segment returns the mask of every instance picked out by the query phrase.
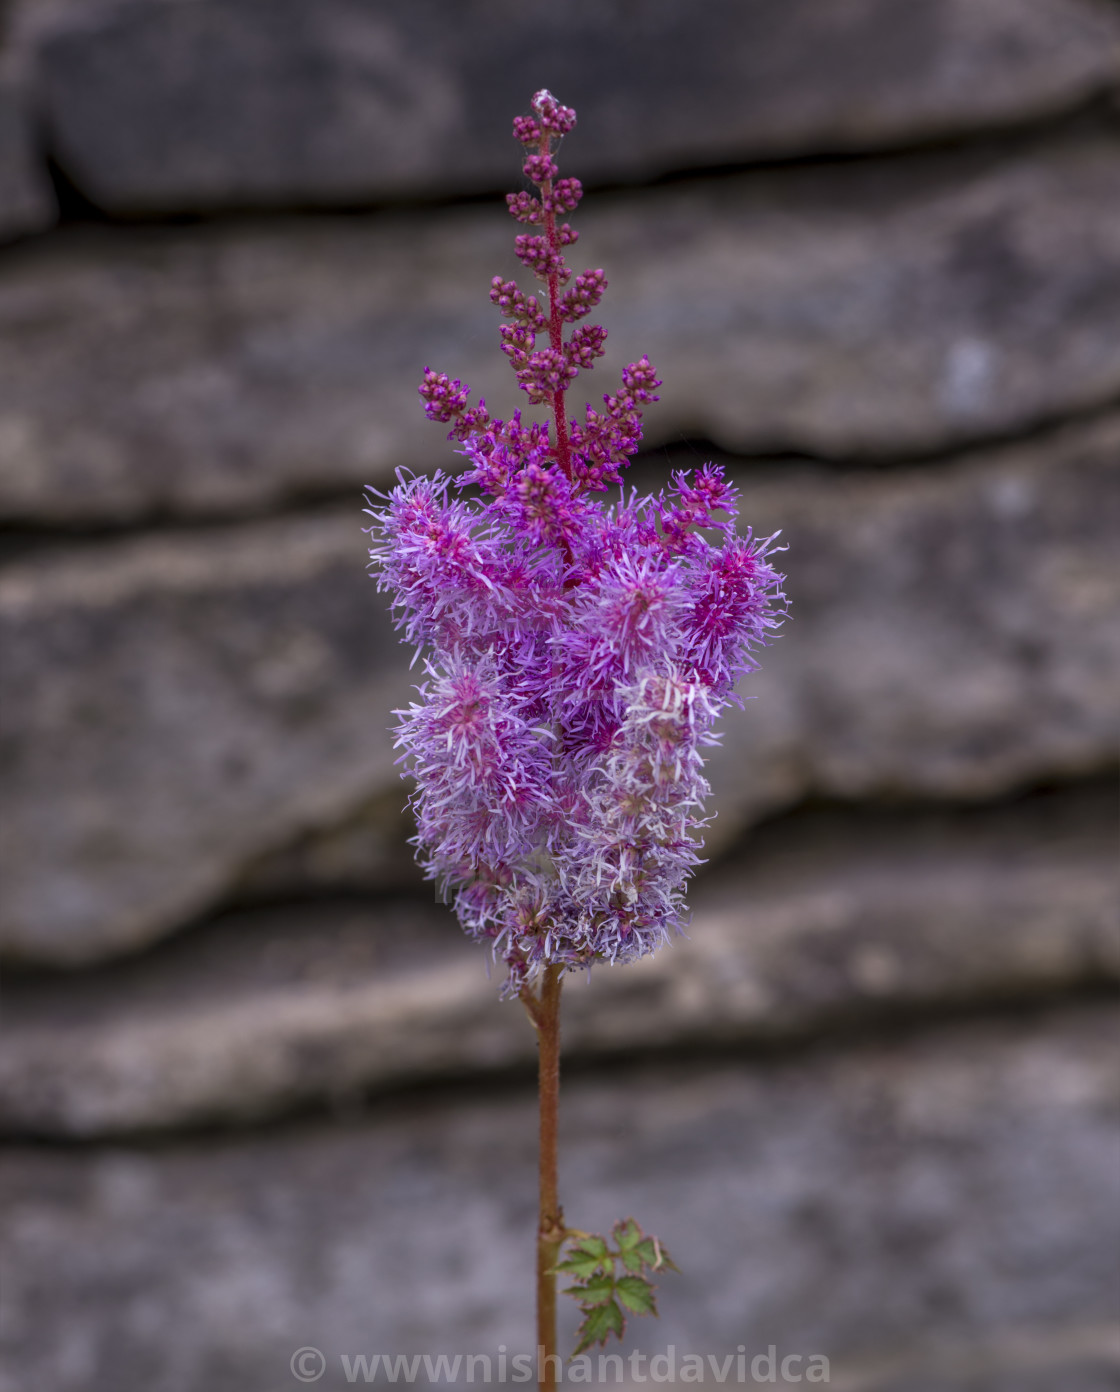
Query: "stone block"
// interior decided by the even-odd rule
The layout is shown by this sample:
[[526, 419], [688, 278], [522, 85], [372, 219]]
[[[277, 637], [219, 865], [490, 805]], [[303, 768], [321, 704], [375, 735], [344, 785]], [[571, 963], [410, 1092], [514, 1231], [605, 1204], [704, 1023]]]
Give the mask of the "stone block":
[[[583, 1065], [655, 1049], [732, 1049], [814, 1037], [982, 1005], [1028, 1002], [1120, 981], [1112, 789], [1092, 786], [1003, 808], [957, 812], [819, 812], [798, 814], [766, 828], [692, 888], [689, 934], [634, 965], [568, 978], [564, 1004], [565, 1055]], [[485, 948], [468, 942], [447, 910], [423, 899], [320, 899], [227, 913], [134, 960], [82, 973], [8, 979], [6, 994], [6, 1048], [0, 1062], [0, 1133], [86, 1139], [260, 1120], [300, 1108], [355, 1105], [369, 1093], [427, 1082], [532, 1071], [535, 1037], [518, 1003], [498, 1000], [501, 967], [491, 973]]]
[[[76, 964], [144, 945], [229, 897], [262, 860], [334, 828], [395, 786], [390, 716], [414, 680], [365, 568], [357, 506], [299, 520], [270, 521], [47, 549], [9, 564], [0, 574], [0, 619], [5, 653], [3, 697], [5, 948], [27, 959]], [[1109, 502], [1115, 485], [1120, 420], [1111, 417], [1031, 443], [960, 460], [950, 467], [843, 473], [783, 466], [743, 471], [744, 516], [765, 531], [783, 527], [793, 617], [743, 691], [754, 698], [725, 717], [725, 747], [710, 761], [716, 819], [707, 844], [725, 849], [750, 823], [810, 797], [978, 800], [1041, 781], [1086, 775], [1113, 766], [1119, 661]], [[370, 836], [370, 860], [386, 864], [385, 842]]]
[[[1111, 1011], [1085, 1008], [880, 1038], [761, 1063], [696, 1058], [569, 1073], [563, 1094], [561, 1186], [568, 1221], [595, 1232], [630, 1213], [667, 1243], [684, 1274], [659, 1280], [660, 1320], [633, 1320], [625, 1349], [648, 1361], [631, 1366], [648, 1379], [654, 1354], [753, 1356], [825, 1355], [832, 1387], [857, 1392], [1096, 1392], [1115, 1386], [1118, 1216], [1116, 1033]], [[341, 1355], [469, 1353], [514, 1355], [531, 1349], [537, 1117], [530, 1087], [463, 1089], [386, 1101], [333, 1122], [307, 1120], [258, 1132], [95, 1147], [8, 1146], [0, 1157], [9, 1270], [3, 1294], [9, 1357], [35, 1392], [271, 1392], [292, 1384], [290, 1358], [303, 1345], [323, 1351], [330, 1392], [350, 1386]], [[564, 1310], [563, 1345], [570, 1349], [574, 1310]]]
[[[1026, 147], [1004, 158], [958, 153], [705, 180], [589, 199], [574, 264], [605, 267], [612, 283], [602, 309], [611, 337], [598, 371], [574, 385], [574, 406], [615, 387], [621, 367], [648, 352], [664, 380], [661, 403], [646, 414], [648, 444], [704, 438], [735, 452], [795, 451], [819, 457], [897, 460], [1020, 433], [1120, 396], [1120, 143], [1086, 138]], [[501, 415], [524, 401], [498, 349], [498, 317], [487, 296], [493, 274], [517, 275], [512, 224], [498, 205], [421, 212], [125, 230], [85, 226], [17, 250], [0, 267], [0, 516], [22, 525], [114, 525], [158, 518], [241, 515], [302, 501], [358, 495], [361, 485], [389, 480], [396, 468], [456, 467], [459, 457], [421, 413], [416, 387], [426, 363], [466, 381]]]
[[416, 0], [405, 6], [370, 0], [205, 0], [165, 3], [140, 2], [66, 6], [41, 34], [39, 54], [56, 158], [86, 196], [113, 213], [334, 205], [502, 188], [516, 168], [509, 123], [542, 85], [579, 110], [582, 124], [570, 141], [574, 172], [594, 180], [633, 180], [687, 167], [894, 146], [1037, 119], [1072, 108], [1118, 82], [1120, 19], [1111, 5], [1085, 0], [842, 0], [708, 0], [701, 24], [685, 0], [634, 9], [622, 0], [561, 9], [543, 0], [453, 4]]
[[44, 154], [39, 150], [31, 110], [29, 84], [22, 65], [14, 55], [0, 52], [0, 244], [45, 229], [53, 224], [57, 215], [57, 208]]

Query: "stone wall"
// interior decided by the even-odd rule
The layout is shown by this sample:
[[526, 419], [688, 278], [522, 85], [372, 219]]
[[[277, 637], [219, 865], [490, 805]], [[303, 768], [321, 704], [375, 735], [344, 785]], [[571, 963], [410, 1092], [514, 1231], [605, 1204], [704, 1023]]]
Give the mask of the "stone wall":
[[733, 0], [548, 4], [528, 0], [13, 0], [0, 15], [0, 539], [7, 1048], [0, 1060], [0, 1163], [7, 1189], [6, 1392], [276, 1392], [301, 1344], [326, 1352], [325, 1388], [348, 1386], [340, 1355], [530, 1346], [534, 1139], [531, 1031], [412, 868], [387, 724], [411, 677], [364, 567], [360, 487], [454, 460], [414, 393], [424, 363], [461, 375], [498, 408], [515, 405], [486, 294], [491, 275], [517, 273], [500, 193], [517, 182], [509, 120], [543, 84], [580, 110], [564, 163], [586, 181], [579, 254], [610, 275], [603, 391], [621, 364], [647, 351], [666, 380], [633, 481], [717, 456], [731, 468], [756, 531], [783, 530], [793, 615], [710, 765], [717, 809], [689, 936], [639, 965], [568, 986], [563, 1185], [573, 1221], [599, 1226], [631, 1210], [668, 1240], [685, 1273], [663, 1283], [663, 1320], [634, 1331], [645, 1352], [825, 1354], [845, 1392], [1090, 1392], [1119, 1387], [1116, 1078], [1107, 1053], [1119, 967], [1114, 780], [1120, 665], [1114, 526], [1120, 466], [1120, 4], [1115, 0]]

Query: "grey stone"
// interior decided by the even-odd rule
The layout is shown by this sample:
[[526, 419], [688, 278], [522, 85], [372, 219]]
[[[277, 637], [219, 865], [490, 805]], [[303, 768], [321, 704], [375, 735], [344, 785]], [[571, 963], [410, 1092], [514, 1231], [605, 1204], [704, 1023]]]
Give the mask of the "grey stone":
[[[633, 1320], [624, 1352], [716, 1355], [826, 1355], [833, 1387], [852, 1392], [1096, 1392], [1116, 1384], [1117, 1219], [1120, 1215], [1114, 1015], [1084, 1009], [892, 1037], [758, 1064], [733, 1059], [606, 1067], [568, 1075], [562, 1095], [561, 1192], [569, 1222], [596, 1232], [629, 1213], [668, 1244], [683, 1273], [659, 1280], [660, 1320]], [[17, 1386], [52, 1392], [269, 1392], [293, 1384], [288, 1362], [302, 1345], [323, 1351], [330, 1392], [348, 1386], [341, 1355], [456, 1352], [511, 1356], [531, 1348], [536, 1118], [529, 1086], [502, 1091], [466, 1089], [383, 1103], [347, 1119], [234, 1135], [88, 1148], [9, 1147], [0, 1157], [6, 1200], [5, 1328]], [[574, 1311], [565, 1308], [561, 1340], [569, 1349]]]
[[[1089, 136], [1023, 148], [1002, 158], [961, 152], [703, 180], [590, 199], [576, 264], [605, 266], [612, 283], [603, 306], [612, 337], [600, 373], [575, 385], [574, 402], [612, 387], [622, 366], [647, 351], [664, 379], [661, 403], [646, 414], [650, 444], [701, 436], [731, 450], [895, 459], [1015, 433], [1118, 398], [1120, 378], [1120, 144]], [[233, 515], [385, 481], [396, 467], [457, 466], [458, 457], [420, 410], [415, 388], [425, 363], [460, 376], [504, 415], [520, 396], [497, 346], [497, 317], [486, 292], [493, 273], [517, 274], [510, 220], [498, 206], [185, 228], [77, 228], [16, 250], [0, 269], [0, 510], [9, 520], [37, 524], [119, 522], [164, 515]]]
[[[744, 515], [761, 535], [780, 530], [791, 551], [780, 559], [792, 599], [790, 623], [743, 689], [753, 697], [744, 713], [728, 711], [722, 752], [712, 755], [708, 770], [720, 814], [707, 833], [707, 847], [718, 854], [752, 821], [807, 795], [881, 799], [918, 796], [984, 798], [1023, 783], [1024, 737], [1033, 742], [1047, 728], [1047, 775], [1074, 776], [1108, 762], [1112, 745], [1108, 711], [1120, 698], [1120, 679], [1109, 611], [1120, 599], [1107, 536], [1096, 524], [1120, 484], [1119, 419], [1054, 435], [1042, 445], [993, 452], [952, 467], [839, 476], [813, 467], [751, 468], [726, 460], [745, 493]], [[395, 817], [391, 794], [333, 826], [286, 845], [247, 869], [238, 891], [249, 900], [289, 893], [390, 888], [407, 883], [401, 857], [407, 830]], [[1044, 514], [1063, 555], [1044, 575], [1029, 560], [1034, 522]], [[1092, 711], [1090, 747], [1075, 748], [1064, 712], [1072, 689]], [[696, 453], [686, 447], [642, 466], [640, 486], [659, 487], [672, 467], [693, 467]], [[1075, 629], [1052, 611], [1051, 575], [1067, 590], [1059, 606], [1079, 615]], [[1034, 700], [1030, 715], [1015, 716], [1005, 702], [1013, 690]], [[1062, 470], [1086, 509], [1071, 511]], [[982, 460], [1004, 463], [984, 475], [975, 468]], [[935, 560], [912, 526], [942, 551]], [[1015, 578], [1006, 589], [995, 574]], [[976, 527], [975, 546], [963, 540]]]
[[580, 172], [598, 180], [642, 177], [688, 166], [888, 146], [1038, 118], [1076, 105], [1120, 80], [1120, 19], [1111, 5], [1090, 0], [911, 0], [903, 9], [890, 0], [708, 0], [702, 25], [684, 0], [644, 7], [639, 18], [623, 0], [559, 8], [544, 0], [450, 5], [421, 0], [400, 7], [374, 0], [197, 0], [171, 4], [137, 3], [68, 6], [41, 40], [40, 58], [57, 159], [88, 197], [115, 212], [359, 203], [390, 197], [490, 189], [505, 184], [515, 164], [509, 122], [542, 84], [579, 109], [582, 124], [569, 142]]
[[55, 222], [57, 209], [44, 158], [37, 150], [31, 113], [29, 87], [23, 68], [14, 55], [0, 52], [0, 243], [46, 229]]
[[1105, 519], [1120, 486], [1120, 417], [1113, 416], [1083, 430], [1075, 428], [1034, 444], [981, 454], [938, 468], [832, 476], [821, 470], [776, 472], [765, 481], [743, 473], [744, 515], [763, 536], [781, 527], [792, 612], [787, 626], [744, 688], [754, 699], [726, 720], [725, 753], [712, 759], [710, 776], [720, 813], [707, 842], [720, 849], [745, 821], [809, 795], [888, 800], [917, 796], [980, 799], [1040, 778], [1065, 777], [1116, 766], [1115, 711], [1120, 700], [1120, 633], [1113, 619], [1120, 604], [1120, 580]]
[[[594, 1059], [631, 1051], [780, 1040], [985, 1001], [1022, 1001], [1120, 980], [1112, 788], [1090, 789], [967, 814], [804, 813], [767, 829], [693, 889], [690, 934], [635, 965], [571, 978], [564, 995], [565, 1048], [571, 1059]], [[446, 910], [414, 901], [321, 901], [228, 914], [132, 962], [66, 977], [8, 981], [5, 1052], [0, 1060], [0, 1130], [22, 1136], [91, 1137], [258, 1119], [307, 1105], [343, 1103], [373, 1089], [533, 1066], [535, 1040], [518, 1002], [500, 1002], [485, 950], [467, 941]]]
[[[0, 622], [4, 638], [5, 950], [34, 960], [76, 964], [152, 941], [225, 897], [292, 846], [306, 864], [316, 839], [395, 786], [388, 725], [411, 680], [363, 563], [358, 508], [297, 522], [267, 522], [49, 550], [12, 563], [0, 576]], [[726, 742], [709, 767], [719, 815], [708, 836], [713, 852], [727, 846], [747, 824], [807, 797], [979, 799], [1044, 779], [1069, 778], [1113, 766], [1118, 662], [1109, 502], [1116, 484], [1120, 418], [1113, 418], [944, 467], [847, 474], [791, 466], [743, 471], [744, 516], [762, 529], [785, 528], [793, 618], [746, 689], [755, 699], [725, 718]], [[370, 859], [391, 864], [394, 842], [369, 834]]]
[[291, 896], [304, 897], [310, 894], [416, 889], [424, 882], [409, 841], [416, 827], [411, 817], [401, 813], [406, 791], [397, 783], [389, 789], [378, 793], [337, 824], [318, 827], [247, 864], [231, 890], [231, 899], [242, 902], [275, 902]]
[[219, 898], [243, 867], [297, 830], [327, 823], [395, 781], [388, 712], [408, 694], [407, 665], [365, 571], [360, 511], [347, 514], [78, 548], [16, 565], [3, 574], [4, 610], [8, 623], [4, 757], [8, 786], [6, 907], [15, 945], [50, 959], [76, 961], [143, 942]]

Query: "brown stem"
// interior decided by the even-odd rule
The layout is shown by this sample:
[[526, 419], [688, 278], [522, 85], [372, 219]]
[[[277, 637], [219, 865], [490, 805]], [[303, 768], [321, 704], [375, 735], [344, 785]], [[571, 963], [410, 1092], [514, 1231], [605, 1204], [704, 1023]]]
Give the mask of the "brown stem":
[[[555, 455], [563, 473], [570, 481], [572, 476], [572, 461], [565, 402], [565, 387], [550, 394], [550, 403], [554, 417], [556, 442]], [[559, 273], [552, 273], [547, 278], [549, 302], [549, 320], [548, 327], [550, 347], [558, 353], [563, 349], [563, 320], [560, 307], [561, 286]], [[555, 214], [551, 201], [553, 182], [549, 177], [541, 186], [541, 203], [545, 208], [543, 223], [550, 252], [560, 252], [560, 247]], [[571, 567], [573, 560], [572, 550], [567, 537], [561, 537], [560, 548], [566, 565]], [[551, 134], [544, 131], [539, 146], [539, 153], [547, 157], [550, 153]], [[576, 583], [571, 575], [566, 583], [566, 589]]]
[[540, 1392], [553, 1392], [557, 1384], [556, 1278], [555, 1268], [565, 1236], [563, 1212], [558, 1199], [557, 1142], [560, 1044], [559, 1013], [563, 968], [552, 965], [546, 968], [539, 996], [525, 992], [522, 997], [538, 1035], [539, 1067], [539, 1220], [537, 1248], [537, 1339], [540, 1376]]

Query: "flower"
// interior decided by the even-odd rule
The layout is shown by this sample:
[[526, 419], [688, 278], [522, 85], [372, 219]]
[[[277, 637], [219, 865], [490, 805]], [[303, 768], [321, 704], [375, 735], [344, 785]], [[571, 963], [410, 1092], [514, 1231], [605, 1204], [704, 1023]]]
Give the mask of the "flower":
[[641, 441], [641, 412], [661, 385], [647, 357], [625, 367], [620, 388], [578, 422], [567, 417], [564, 392], [604, 349], [605, 329], [580, 323], [564, 341], [563, 325], [585, 318], [601, 299], [607, 280], [598, 268], [572, 278], [562, 251], [577, 235], [555, 215], [572, 211], [583, 193], [577, 179], [556, 179], [553, 140], [573, 128], [576, 114], [541, 91], [514, 130], [529, 152], [523, 170], [539, 191], [508, 196], [512, 216], [543, 230], [517, 237], [517, 254], [547, 287], [547, 304], [496, 276], [489, 294], [503, 316], [502, 347], [531, 403], [549, 407], [553, 424], [494, 419], [461, 382], [426, 368], [420, 392], [428, 418], [450, 425], [469, 467], [455, 479], [400, 474], [388, 494], [371, 492], [370, 561], [379, 589], [389, 592], [395, 621], [428, 674], [395, 730], [404, 772], [413, 778], [417, 854], [471, 936], [487, 943], [508, 968], [505, 992], [516, 993], [545, 966], [627, 961], [652, 950], [684, 922], [684, 887], [699, 858], [705, 796], [702, 749], [716, 742], [715, 723], [784, 614], [781, 578], [771, 563], [774, 540], [735, 536], [736, 494], [717, 465], [674, 475], [669, 491], [648, 498], [622, 492], [613, 504], [593, 496], [616, 482]]

